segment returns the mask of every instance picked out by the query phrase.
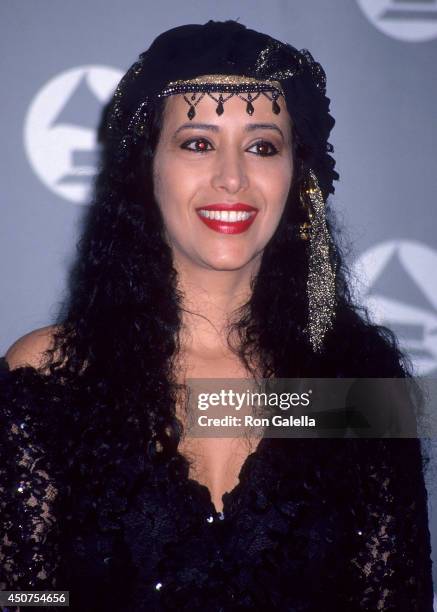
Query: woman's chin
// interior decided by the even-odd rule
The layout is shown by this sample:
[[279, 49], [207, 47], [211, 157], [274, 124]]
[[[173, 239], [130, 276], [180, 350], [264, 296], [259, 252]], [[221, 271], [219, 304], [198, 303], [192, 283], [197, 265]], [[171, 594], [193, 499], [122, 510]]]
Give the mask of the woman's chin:
[[240, 255], [232, 254], [225, 254], [215, 257], [210, 256], [204, 260], [206, 265], [209, 269], [220, 271], [240, 271], [245, 268], [254, 268], [257, 258], [255, 254], [249, 254], [245, 253]]
[[183, 267], [196, 268], [207, 270], [224, 271], [240, 271], [246, 268], [250, 271], [257, 267], [261, 259], [261, 251], [253, 249], [253, 245], [249, 248], [233, 248], [213, 248], [213, 245], [209, 244], [202, 248], [198, 248], [194, 250], [182, 249], [173, 249], [174, 257]]

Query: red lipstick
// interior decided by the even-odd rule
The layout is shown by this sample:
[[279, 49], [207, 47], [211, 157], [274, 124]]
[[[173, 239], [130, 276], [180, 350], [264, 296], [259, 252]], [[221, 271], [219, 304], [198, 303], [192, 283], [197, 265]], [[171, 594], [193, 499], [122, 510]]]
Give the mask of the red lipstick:
[[238, 202], [236, 203], [216, 203], [203, 206], [196, 209], [198, 216], [203, 223], [216, 232], [228, 234], [238, 234], [247, 231], [252, 224], [258, 212], [258, 209], [245, 203]]

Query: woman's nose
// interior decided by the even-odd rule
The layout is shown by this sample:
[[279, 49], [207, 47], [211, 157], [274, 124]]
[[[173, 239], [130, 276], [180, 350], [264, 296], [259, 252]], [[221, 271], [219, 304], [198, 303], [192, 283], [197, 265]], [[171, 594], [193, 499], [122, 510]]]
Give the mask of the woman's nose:
[[217, 189], [223, 189], [231, 193], [235, 193], [248, 187], [249, 181], [246, 164], [245, 156], [244, 152], [229, 147], [216, 151], [212, 172], [212, 186]]

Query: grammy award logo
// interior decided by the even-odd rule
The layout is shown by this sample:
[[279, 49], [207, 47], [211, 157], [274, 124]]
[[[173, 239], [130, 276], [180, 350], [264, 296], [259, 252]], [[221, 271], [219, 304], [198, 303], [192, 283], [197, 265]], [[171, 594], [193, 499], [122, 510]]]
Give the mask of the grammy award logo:
[[103, 106], [110, 98], [122, 75], [118, 70], [103, 66], [83, 66], [68, 70], [57, 75], [42, 86], [33, 99], [28, 109], [24, 123], [24, 146], [27, 157], [34, 172], [45, 186], [63, 199], [79, 204], [89, 203], [91, 183], [96, 172], [97, 152], [96, 131]]
[[437, 0], [357, 0], [359, 5], [366, 16], [372, 24], [385, 34], [399, 40], [410, 42], [422, 42], [431, 40], [437, 37]]
[[373, 321], [389, 328], [396, 334], [402, 348], [410, 357], [418, 375], [437, 375], [437, 276], [435, 272], [437, 268], [437, 252], [424, 244], [413, 241], [400, 240], [381, 243], [367, 250], [358, 258], [353, 267], [354, 287], [354, 297], [358, 304], [366, 306]]

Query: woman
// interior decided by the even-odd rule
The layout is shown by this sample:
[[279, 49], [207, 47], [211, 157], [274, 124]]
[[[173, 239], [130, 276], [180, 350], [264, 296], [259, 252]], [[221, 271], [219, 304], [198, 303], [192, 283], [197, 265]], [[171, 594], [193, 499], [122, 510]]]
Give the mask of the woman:
[[69, 590], [73, 610], [397, 610], [432, 611], [430, 546], [420, 444], [417, 439], [261, 439], [254, 448], [242, 438], [185, 438], [184, 383], [188, 378], [354, 377], [407, 377], [409, 370], [389, 330], [372, 325], [350, 300], [344, 265], [333, 236], [333, 213], [324, 206], [337, 178], [328, 137], [333, 126], [323, 69], [310, 55], [232, 21], [187, 25], [164, 32], [127, 72], [116, 91], [101, 125], [102, 162], [71, 282], [71, 293], [56, 326], [37, 331], [14, 344], [5, 356], [2, 389], [2, 508], [5, 518], [2, 548], [2, 588]]

